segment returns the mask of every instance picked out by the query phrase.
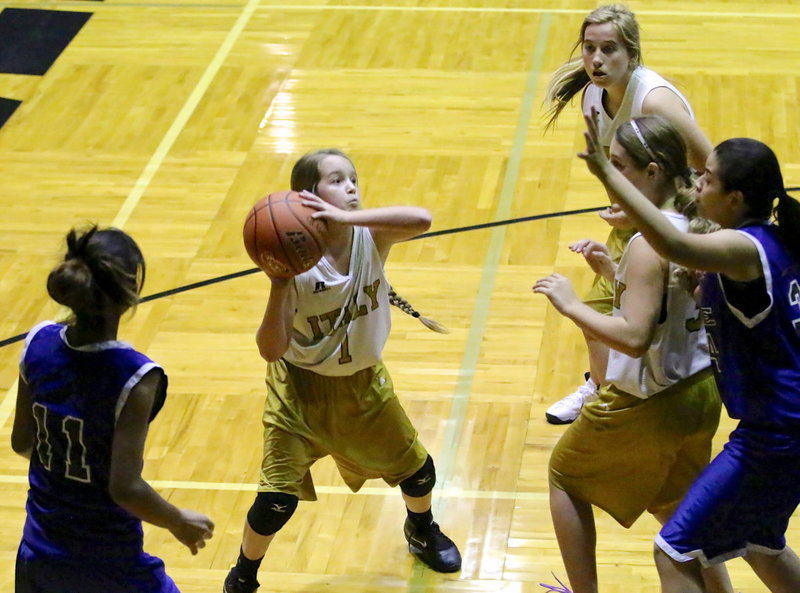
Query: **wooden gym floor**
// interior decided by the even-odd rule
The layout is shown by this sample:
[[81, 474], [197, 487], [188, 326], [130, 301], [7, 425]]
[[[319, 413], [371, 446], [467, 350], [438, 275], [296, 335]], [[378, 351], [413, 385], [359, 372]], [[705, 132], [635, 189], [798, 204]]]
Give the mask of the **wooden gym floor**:
[[[604, 206], [604, 193], [575, 155], [583, 145], [577, 105], [565, 112], [555, 133], [542, 134], [541, 102], [549, 74], [567, 58], [584, 15], [599, 3], [582, 0], [109, 0], [0, 2], [0, 64], [42, 56], [37, 48], [15, 52], [5, 17], [23, 15], [52, 30], [68, 23], [59, 49], [41, 72], [0, 68], [0, 112], [9, 117], [0, 132], [0, 443], [0, 590], [12, 591], [14, 560], [24, 518], [26, 463], [9, 448], [21, 335], [37, 322], [58, 314], [43, 287], [69, 227], [89, 221], [125, 228], [142, 244], [148, 263], [147, 296], [252, 269], [241, 245], [241, 224], [250, 205], [263, 194], [287, 187], [290, 166], [306, 150], [333, 145], [350, 152], [358, 168], [367, 206], [404, 203], [426, 206], [434, 213], [434, 232], [532, 216], [539, 219], [433, 236], [397, 246], [386, 268], [392, 282], [418, 309], [451, 328], [450, 335], [436, 335], [397, 311], [385, 357], [404, 404], [437, 462], [436, 517], [463, 550], [463, 572], [445, 577], [424, 569], [407, 553], [402, 534], [403, 508], [398, 491], [375, 482], [352, 496], [327, 460], [314, 468], [321, 500], [303, 505], [274, 543], [261, 572], [263, 592], [534, 592], [564, 573], [549, 517], [546, 472], [548, 456], [564, 429], [544, 423], [544, 409], [580, 384], [587, 360], [578, 331], [529, 289], [534, 280], [555, 270], [571, 277], [580, 291], [587, 288], [591, 273], [565, 245], [584, 236], [604, 239], [608, 229], [595, 213], [557, 214]], [[165, 559], [169, 571], [185, 593], [217, 592], [238, 551], [243, 518], [252, 499], [260, 458], [264, 367], [253, 342], [269, 286], [262, 274], [248, 274], [147, 301], [122, 328], [121, 336], [162, 363], [170, 375], [170, 396], [149, 437], [144, 474], [173, 503], [207, 512], [216, 522], [216, 536], [195, 558], [162, 530], [146, 528], [146, 550]], [[712, 142], [745, 134], [772, 145], [783, 163], [787, 186], [800, 184], [798, 125], [800, 3], [787, 1], [631, 1], [642, 27], [645, 62], [683, 89]], [[659, 582], [650, 556], [656, 522], [645, 516], [629, 531], [597, 512], [600, 585], [606, 593], [657, 592]], [[743, 561], [728, 563], [738, 592], [764, 591]], [[717, 437], [718, 449], [734, 425], [726, 418]], [[800, 546], [796, 522], [787, 539]]]

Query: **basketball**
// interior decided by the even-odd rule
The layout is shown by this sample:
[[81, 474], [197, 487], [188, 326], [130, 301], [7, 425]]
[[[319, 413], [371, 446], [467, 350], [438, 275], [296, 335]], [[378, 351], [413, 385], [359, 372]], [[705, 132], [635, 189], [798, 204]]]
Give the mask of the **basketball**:
[[243, 238], [246, 251], [253, 262], [270, 276], [289, 278], [311, 269], [321, 259], [324, 249], [324, 237], [325, 227], [323, 222], [312, 218], [313, 208], [303, 205], [301, 196], [295, 191], [281, 191], [272, 193], [258, 201], [250, 210], [244, 223]]

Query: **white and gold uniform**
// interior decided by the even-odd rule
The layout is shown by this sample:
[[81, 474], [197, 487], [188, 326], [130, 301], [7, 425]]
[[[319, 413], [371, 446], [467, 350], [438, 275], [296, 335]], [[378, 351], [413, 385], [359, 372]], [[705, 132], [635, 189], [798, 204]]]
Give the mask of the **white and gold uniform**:
[[[692, 296], [671, 280], [676, 265], [669, 262], [668, 283], [662, 304], [661, 317], [656, 327], [653, 339], [648, 350], [643, 356], [635, 358], [612, 349], [609, 353], [606, 381], [618, 389], [641, 398], [645, 399], [710, 366], [710, 360], [706, 335], [698, 307]], [[623, 309], [635, 307], [635, 303], [626, 303], [626, 276], [628, 268], [627, 248], [619, 263], [615, 276], [613, 316], [622, 316]], [[688, 222], [684, 216], [671, 212], [662, 212], [681, 232], [688, 232]], [[635, 234], [631, 241], [644, 240], [640, 234]]]
[[664, 87], [669, 89], [680, 98], [691, 117], [694, 118], [694, 114], [688, 101], [675, 86], [654, 71], [639, 65], [631, 74], [622, 102], [613, 119], [606, 111], [603, 105], [604, 89], [592, 83], [586, 86], [583, 96], [582, 107], [584, 115], [590, 115], [593, 107], [598, 114], [598, 129], [600, 143], [608, 150], [618, 127], [631, 119], [643, 116], [642, 107], [645, 97], [655, 88]]
[[364, 227], [354, 227], [349, 273], [343, 276], [324, 258], [312, 269], [293, 278], [297, 297], [297, 303], [290, 346], [283, 358], [292, 364], [325, 376], [346, 376], [376, 364], [381, 360], [382, 350], [388, 337], [391, 325], [390, 307], [388, 301], [388, 286], [380, 257], [368, 229]]
[[323, 258], [315, 267], [293, 279], [297, 297], [290, 345], [282, 360], [268, 364], [266, 383], [268, 391], [263, 418], [265, 433], [259, 491], [292, 494], [303, 500], [316, 500], [310, 469], [316, 460], [328, 455], [333, 457], [345, 482], [356, 492], [368, 478], [381, 478], [393, 486], [412, 475], [424, 465], [427, 454], [395, 393], [391, 379], [380, 358], [390, 329], [389, 289], [380, 256], [367, 227], [354, 227], [349, 273], [343, 276]]
[[[694, 300], [680, 288], [668, 282], [663, 296], [661, 313], [653, 342], [644, 357], [633, 358], [611, 349], [607, 379], [612, 382], [601, 387], [598, 399], [584, 404], [579, 417], [567, 430], [554, 448], [550, 461], [550, 481], [552, 485], [607, 512], [625, 527], [630, 527], [645, 510], [655, 513], [671, 512], [709, 461], [713, 437], [719, 422], [721, 403], [711, 369], [705, 334]], [[625, 300], [625, 289], [628, 266], [625, 250], [615, 278], [615, 316], [636, 305]], [[682, 215], [665, 213], [678, 228], [686, 229], [687, 223]]]
[[[694, 114], [686, 98], [667, 80], [655, 72], [643, 66], [639, 66], [631, 73], [621, 105], [613, 117], [608, 114], [603, 106], [604, 89], [592, 83], [588, 84], [585, 88], [582, 101], [582, 110], [585, 115], [591, 115], [592, 107], [598, 114], [598, 129], [600, 142], [607, 152], [619, 126], [634, 118], [643, 116], [642, 107], [645, 98], [653, 89], [663, 87], [668, 88], [678, 96], [693, 119]], [[601, 276], [596, 276], [592, 287], [584, 298], [584, 302], [601, 313], [610, 314], [612, 310], [611, 297], [613, 290], [610, 282]], [[625, 247], [635, 231], [612, 228], [606, 243], [612, 259], [617, 263]]]

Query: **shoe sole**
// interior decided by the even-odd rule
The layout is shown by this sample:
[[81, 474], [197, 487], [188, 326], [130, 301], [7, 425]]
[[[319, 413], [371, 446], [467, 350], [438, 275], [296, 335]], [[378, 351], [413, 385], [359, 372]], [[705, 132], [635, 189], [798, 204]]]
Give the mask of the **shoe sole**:
[[565, 420], [553, 415], [546, 413], [545, 415], [547, 423], [554, 425], [564, 425], [573, 423], [576, 419], [571, 419]]
[[421, 562], [433, 570], [437, 572], [444, 573], [453, 573], [461, 571], [461, 565], [454, 567], [436, 567], [429, 564], [424, 560], [422, 559], [423, 551], [409, 543], [408, 546], [409, 552], [417, 558]]

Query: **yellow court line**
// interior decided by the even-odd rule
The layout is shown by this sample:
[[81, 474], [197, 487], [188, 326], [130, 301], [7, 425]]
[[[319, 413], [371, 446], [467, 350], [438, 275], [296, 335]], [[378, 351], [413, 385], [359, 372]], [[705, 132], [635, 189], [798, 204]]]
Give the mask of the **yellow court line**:
[[[157, 480], [147, 479], [148, 484], [157, 489], [195, 490], [241, 492], [255, 492], [257, 487], [256, 483], [235, 483], [213, 482], [166, 480]], [[466, 490], [451, 487], [442, 489], [440, 495], [448, 498], [471, 499], [516, 500], [545, 500], [549, 495], [545, 492], [482, 491], [474, 490]], [[330, 494], [380, 496], [400, 496], [397, 488], [381, 487], [363, 487], [355, 494], [346, 486], [314, 486], [317, 494]], [[28, 475], [0, 475], [0, 484], [28, 484]]]
[[249, 0], [222, 44], [213, 58], [154, 153], [113, 221], [112, 225], [121, 228], [125, 224], [169, 152], [213, 80], [225, 60], [258, 6], [260, 0]]
[[[585, 8], [578, 9], [568, 8], [503, 7], [470, 7], [448, 6], [403, 6], [381, 5], [376, 6], [366, 5], [312, 5], [262, 4], [260, 10], [274, 9], [278, 10], [361, 11], [438, 12], [531, 14], [574, 14], [585, 15], [590, 11]], [[789, 18], [800, 18], [800, 10], [792, 13], [763, 13], [712, 11], [651, 10], [635, 10], [637, 16], [658, 16], [723, 17], [774, 18], [778, 19]]]
[[[338, 5], [316, 4], [303, 5], [289, 4], [261, 4], [259, 10], [326, 11], [385, 11], [408, 12], [450, 12], [475, 13], [537, 14], [546, 13], [584, 15], [589, 11], [585, 8], [488, 7], [456, 6], [406, 6], [384, 5]], [[793, 19], [800, 18], [800, 10], [788, 13], [783, 12], [765, 13], [716, 11], [668, 10], [635, 10], [636, 16], [655, 16], [711, 18], [726, 17], [732, 18]], [[201, 10], [215, 9], [224, 10], [236, 10], [242, 5], [210, 2], [179, 2], [112, 2], [90, 7], [93, 12], [104, 10], [141, 8], [145, 9], [162, 8], [166, 9]], [[88, 10], [84, 1], [63, 1], [59, 2], [38, 2], [34, 3], [0, 2], [0, 7], [65, 9], [66, 8], [78, 8]]]

